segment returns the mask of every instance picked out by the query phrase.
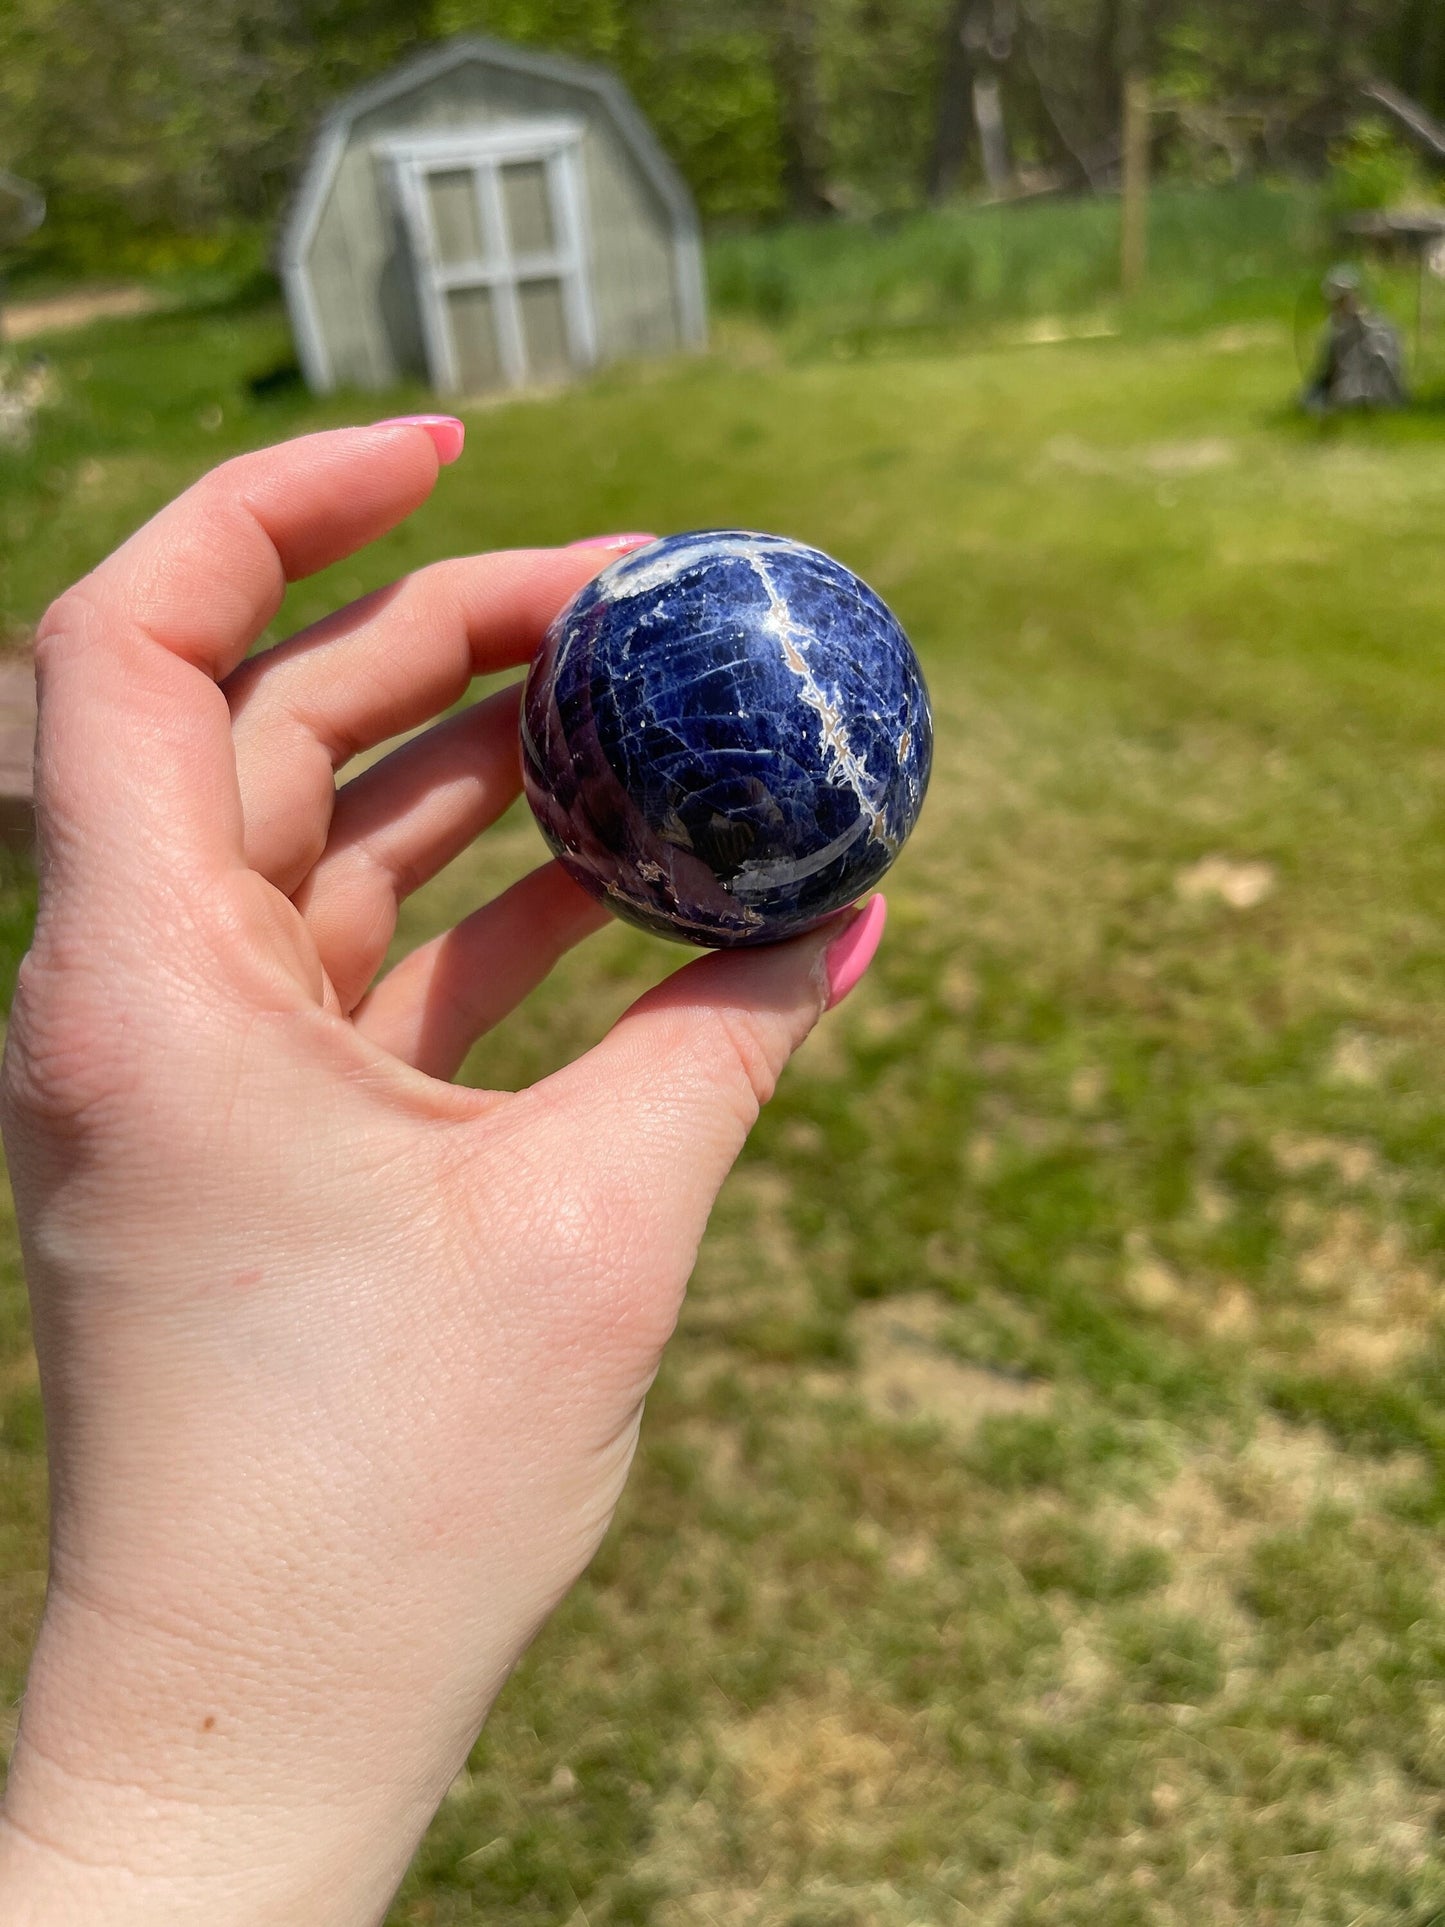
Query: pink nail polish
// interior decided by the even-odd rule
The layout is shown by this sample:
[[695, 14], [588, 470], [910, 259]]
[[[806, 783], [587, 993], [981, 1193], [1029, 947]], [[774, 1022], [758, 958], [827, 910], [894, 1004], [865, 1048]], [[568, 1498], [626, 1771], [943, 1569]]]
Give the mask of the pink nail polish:
[[644, 533], [627, 533], [583, 538], [568, 544], [570, 548], [594, 548], [615, 551], [621, 551], [646, 545], [658, 539], [655, 535]]
[[379, 427], [406, 426], [420, 428], [429, 435], [435, 447], [439, 460], [443, 466], [450, 465], [461, 455], [465, 440], [465, 427], [462, 421], [449, 415], [418, 415], [387, 419], [375, 425]]
[[825, 964], [828, 987], [827, 1009], [836, 1008], [851, 992], [863, 977], [878, 950], [886, 921], [887, 905], [883, 895], [875, 895], [828, 947]]

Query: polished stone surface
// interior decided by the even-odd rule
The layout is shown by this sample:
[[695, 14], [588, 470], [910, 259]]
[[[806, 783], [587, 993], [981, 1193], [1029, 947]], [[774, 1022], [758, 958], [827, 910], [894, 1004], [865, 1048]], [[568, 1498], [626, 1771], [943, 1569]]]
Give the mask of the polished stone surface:
[[622, 917], [664, 936], [713, 947], [757, 944], [798, 934], [860, 897], [887, 871], [919, 815], [932, 761], [932, 727], [928, 697], [914, 652], [892, 613], [858, 577], [819, 551], [774, 536], [720, 530], [669, 537], [626, 556], [590, 583], [556, 620], [528, 676], [521, 726], [527, 796], [548, 840], [572, 875]]

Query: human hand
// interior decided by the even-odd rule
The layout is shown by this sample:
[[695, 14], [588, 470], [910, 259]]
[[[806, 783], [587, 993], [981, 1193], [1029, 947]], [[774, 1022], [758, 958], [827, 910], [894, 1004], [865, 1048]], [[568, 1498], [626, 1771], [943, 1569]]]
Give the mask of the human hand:
[[38, 641], [41, 910], [14, 1007], [0, 1097], [31, 1288], [52, 1466], [52, 1573], [0, 1830], [0, 1911], [10, 1923], [356, 1923], [378, 1918], [509, 1670], [598, 1546], [624, 1483], [642, 1408], [716, 1192], [791, 1051], [868, 963], [881, 930], [882, 902], [785, 946], [696, 960], [640, 1002], [578, 1063], [516, 1095], [449, 1084], [468, 1047], [606, 916], [550, 863], [376, 982], [401, 899], [498, 817], [518, 792], [515, 689], [434, 725], [338, 791], [334, 771], [357, 751], [425, 723], [459, 699], [474, 675], [527, 660], [556, 610], [608, 557], [600, 547], [496, 555], [435, 564], [252, 660], [242, 660], [294, 580], [358, 549], [418, 507], [434, 487], [445, 430], [385, 424], [310, 437], [226, 464], [169, 507], [50, 611]]

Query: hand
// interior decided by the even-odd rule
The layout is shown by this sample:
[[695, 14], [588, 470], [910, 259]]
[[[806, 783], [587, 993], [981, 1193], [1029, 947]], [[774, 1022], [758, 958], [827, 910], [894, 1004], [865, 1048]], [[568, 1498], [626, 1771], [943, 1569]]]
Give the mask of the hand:
[[435, 428], [389, 424], [314, 436], [226, 464], [169, 507], [50, 611], [38, 640], [41, 908], [5, 1051], [3, 1116], [32, 1294], [53, 1477], [52, 1574], [0, 1831], [0, 1912], [8, 1923], [356, 1923], [378, 1918], [509, 1670], [600, 1543], [630, 1465], [642, 1408], [717, 1190], [791, 1051], [873, 954], [882, 903], [784, 947], [696, 960], [643, 1000], [584, 1058], [528, 1091], [506, 1096], [448, 1084], [470, 1044], [606, 917], [550, 864], [376, 982], [400, 899], [496, 819], [518, 792], [515, 689], [430, 728], [338, 791], [333, 772], [357, 751], [424, 723], [461, 698], [472, 676], [527, 660], [555, 612], [607, 557], [597, 547], [463, 559], [425, 569], [252, 660], [243, 660], [293, 580], [358, 549], [421, 504], [437, 480]]

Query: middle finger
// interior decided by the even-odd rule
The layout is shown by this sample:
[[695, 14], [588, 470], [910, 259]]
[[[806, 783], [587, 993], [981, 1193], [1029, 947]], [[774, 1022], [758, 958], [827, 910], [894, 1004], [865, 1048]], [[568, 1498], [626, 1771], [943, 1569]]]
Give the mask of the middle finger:
[[473, 677], [529, 661], [561, 606], [615, 555], [597, 547], [518, 551], [440, 562], [379, 590], [240, 666], [222, 685], [230, 705], [248, 863], [288, 895], [298, 887], [325, 849], [336, 795], [335, 774], [356, 753], [425, 722], [460, 699]]
[[371, 984], [390, 944], [402, 900], [436, 874], [507, 809], [522, 788], [517, 739], [521, 684], [514, 684], [405, 742], [381, 761], [340, 788], [327, 849], [294, 895], [343, 1010], [350, 1011]]

